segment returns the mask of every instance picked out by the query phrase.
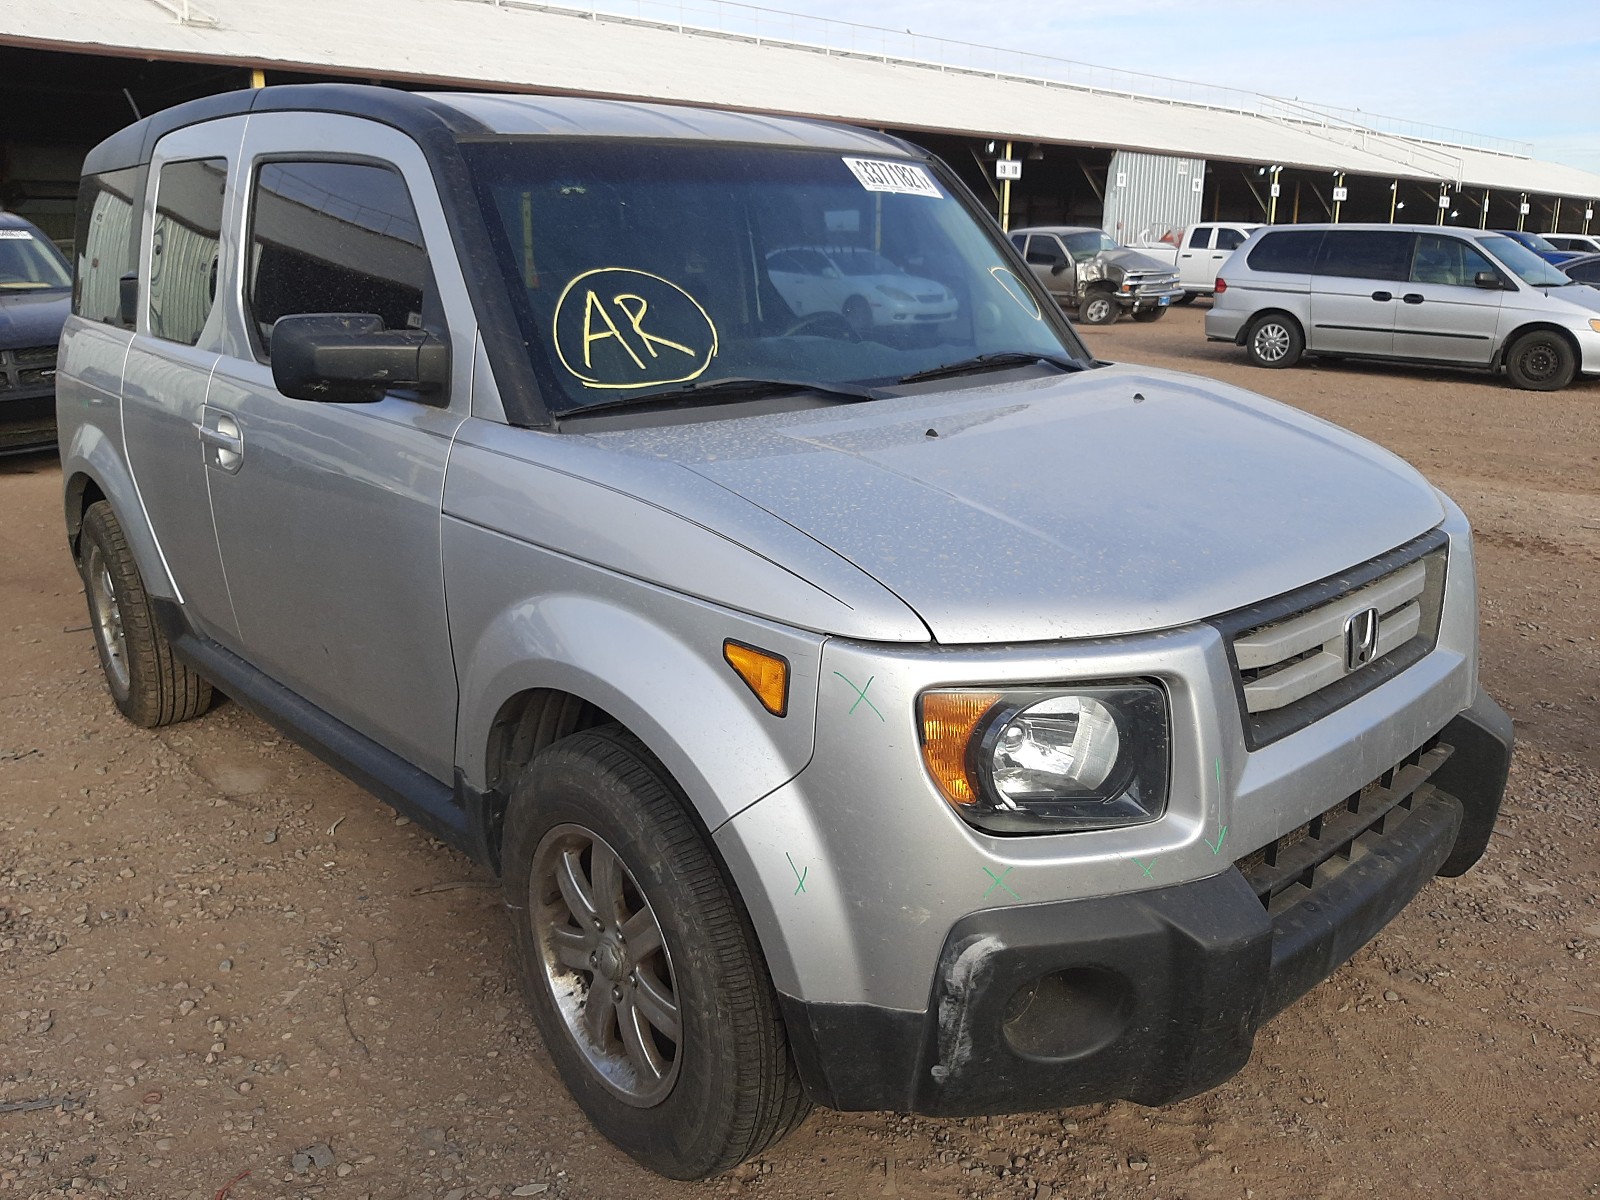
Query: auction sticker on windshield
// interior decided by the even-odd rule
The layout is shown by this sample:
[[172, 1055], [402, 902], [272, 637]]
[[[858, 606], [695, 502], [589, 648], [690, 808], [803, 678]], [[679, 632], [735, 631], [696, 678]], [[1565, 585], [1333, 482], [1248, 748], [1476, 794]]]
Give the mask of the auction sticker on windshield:
[[919, 195], [942, 199], [942, 194], [924, 168], [912, 163], [844, 157], [843, 161], [867, 191]]
[[22, 229], [0, 229], [0, 240], [33, 240], [33, 236], [30, 231]]

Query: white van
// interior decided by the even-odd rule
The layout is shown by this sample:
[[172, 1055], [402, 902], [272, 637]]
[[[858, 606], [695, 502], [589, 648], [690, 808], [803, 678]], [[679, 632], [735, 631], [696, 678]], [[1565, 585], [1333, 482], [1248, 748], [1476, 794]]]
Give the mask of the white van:
[[1303, 225], [1260, 229], [1233, 256], [1216, 285], [1216, 300], [1205, 321], [1207, 339], [1242, 344], [1256, 366], [1281, 368], [1294, 365], [1306, 353], [1480, 367], [1504, 372], [1514, 387], [1537, 390], [1562, 389], [1578, 374], [1600, 375], [1600, 290], [1579, 283], [1509, 237], [1497, 233], [1432, 226]]

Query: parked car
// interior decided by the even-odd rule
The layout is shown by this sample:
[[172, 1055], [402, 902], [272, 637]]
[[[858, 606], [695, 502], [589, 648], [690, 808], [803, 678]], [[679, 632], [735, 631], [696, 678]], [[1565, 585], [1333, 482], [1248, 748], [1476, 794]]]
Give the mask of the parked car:
[[959, 305], [951, 289], [936, 281], [915, 277], [880, 253], [866, 246], [792, 246], [769, 252], [765, 258], [769, 277], [786, 304], [798, 316], [820, 329], [819, 318], [838, 317], [859, 334], [875, 328], [910, 328], [954, 319]]
[[71, 267], [61, 253], [38, 228], [15, 214], [0, 211], [0, 455], [46, 449], [56, 444], [55, 385], [58, 339], [70, 308]]
[[[111, 700], [133, 723], [152, 727], [201, 715], [217, 686], [501, 877], [517, 966], [549, 1056], [594, 1126], [644, 1164], [675, 1178], [713, 1175], [774, 1144], [810, 1106], [969, 1115], [1127, 1098], [1154, 1105], [1215, 1086], [1247, 1061], [1258, 1028], [1363, 946], [1435, 875], [1459, 875], [1486, 849], [1510, 764], [1511, 723], [1478, 686], [1473, 542], [1463, 512], [1400, 459], [1318, 419], [1213, 380], [1097, 361], [956, 175], [915, 146], [859, 128], [665, 105], [315, 85], [239, 90], [148, 117], [90, 151], [78, 203], [82, 277], [63, 341], [60, 405], [66, 526]], [[905, 343], [794, 311], [770, 279], [769, 257], [821, 229], [938, 273], [959, 301], [931, 343]]]
[[1062, 306], [1076, 310], [1078, 321], [1091, 325], [1110, 324], [1125, 310], [1137, 321], [1156, 321], [1183, 293], [1175, 269], [1138, 252], [1123, 247], [1101, 230], [1081, 227], [1053, 226], [1013, 230], [1010, 238], [1046, 290]]
[[1259, 223], [1203, 222], [1184, 230], [1176, 243], [1142, 243], [1132, 248], [1152, 259], [1177, 267], [1184, 295], [1176, 299], [1175, 303], [1190, 303], [1198, 297], [1214, 295], [1216, 277], [1234, 250], [1244, 243], [1252, 231], [1262, 227]]
[[1252, 362], [1263, 367], [1291, 367], [1306, 353], [1470, 366], [1500, 371], [1519, 389], [1552, 390], [1566, 386], [1575, 376], [1600, 374], [1600, 293], [1578, 285], [1522, 243], [1497, 233], [1426, 226], [1303, 225], [1259, 230], [1235, 255], [1217, 286], [1217, 298], [1204, 323], [1208, 339], [1244, 345]]
[[1557, 250], [1582, 254], [1600, 252], [1600, 237], [1587, 235], [1550, 233], [1541, 236]]
[[1558, 265], [1574, 256], [1575, 252], [1559, 249], [1543, 236], [1525, 231], [1501, 230], [1495, 232], [1516, 242], [1532, 251], [1551, 264]]
[[1580, 255], [1561, 264], [1560, 269], [1571, 279], [1579, 283], [1600, 286], [1600, 252]]

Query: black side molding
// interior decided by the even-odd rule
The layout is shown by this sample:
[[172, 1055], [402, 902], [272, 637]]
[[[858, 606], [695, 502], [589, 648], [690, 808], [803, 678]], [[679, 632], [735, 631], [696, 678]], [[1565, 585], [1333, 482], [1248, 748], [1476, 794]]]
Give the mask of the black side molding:
[[179, 605], [170, 600], [152, 598], [151, 603], [160, 627], [177, 654], [231, 698], [435, 836], [489, 867], [493, 865], [487, 855], [487, 840], [468, 816], [480, 807], [466, 805], [455, 788], [432, 777], [398, 755], [314, 705], [225, 648], [192, 631]]

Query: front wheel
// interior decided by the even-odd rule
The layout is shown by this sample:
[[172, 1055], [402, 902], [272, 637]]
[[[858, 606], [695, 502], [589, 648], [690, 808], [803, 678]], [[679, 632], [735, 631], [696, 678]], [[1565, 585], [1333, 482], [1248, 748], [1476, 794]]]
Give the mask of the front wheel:
[[571, 735], [537, 754], [517, 782], [508, 813], [503, 851], [505, 900], [512, 917], [518, 966], [545, 1044], [570, 1092], [599, 1131], [647, 1167], [674, 1179], [705, 1179], [765, 1150], [799, 1124], [809, 1109], [790, 1056], [777, 1001], [747, 917], [670, 776], [638, 741], [615, 725]]
[[1549, 331], [1537, 330], [1520, 336], [1510, 347], [1506, 356], [1506, 373], [1513, 387], [1526, 390], [1551, 391], [1562, 389], [1571, 382], [1576, 372], [1577, 362], [1571, 345], [1560, 335]]
[[1168, 310], [1164, 307], [1139, 309], [1132, 313], [1133, 319], [1138, 322], [1149, 323], [1156, 321], [1165, 315]]
[[1304, 336], [1297, 322], [1283, 314], [1269, 313], [1256, 319], [1246, 335], [1245, 344], [1250, 361], [1258, 366], [1268, 368], [1286, 368], [1294, 366], [1300, 359], [1304, 350]]
[[1081, 303], [1079, 313], [1079, 322], [1086, 325], [1106, 325], [1114, 322], [1118, 315], [1117, 303], [1109, 293], [1102, 291], [1096, 291], [1089, 294]]

